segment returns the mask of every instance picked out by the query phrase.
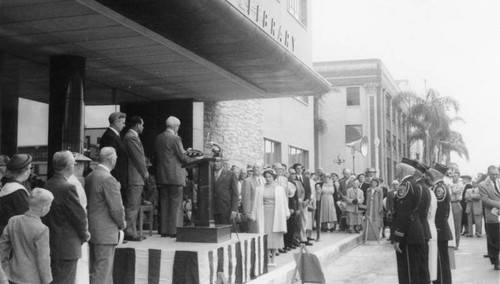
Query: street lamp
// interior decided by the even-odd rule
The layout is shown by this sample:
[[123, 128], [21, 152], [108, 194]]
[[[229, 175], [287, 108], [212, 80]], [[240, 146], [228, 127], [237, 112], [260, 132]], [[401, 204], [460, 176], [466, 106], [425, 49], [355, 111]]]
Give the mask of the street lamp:
[[338, 154], [337, 157], [337, 159], [334, 159], [333, 162], [337, 164], [339, 167], [339, 173], [340, 171], [340, 165], [346, 162], [345, 161], [345, 160], [340, 158], [340, 154]]

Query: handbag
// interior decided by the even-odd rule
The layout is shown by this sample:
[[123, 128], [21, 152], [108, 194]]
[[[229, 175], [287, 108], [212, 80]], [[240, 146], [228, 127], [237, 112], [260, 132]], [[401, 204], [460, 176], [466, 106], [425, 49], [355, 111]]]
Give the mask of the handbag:
[[358, 210], [362, 211], [366, 211], [367, 209], [367, 205], [363, 204], [358, 204]]

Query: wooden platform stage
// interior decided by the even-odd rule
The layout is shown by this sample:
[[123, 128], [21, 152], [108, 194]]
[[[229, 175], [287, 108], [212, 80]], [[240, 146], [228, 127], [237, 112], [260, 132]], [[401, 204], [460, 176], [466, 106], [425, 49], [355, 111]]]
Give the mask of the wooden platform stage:
[[158, 235], [154, 235], [141, 242], [128, 242], [117, 247], [115, 255], [113, 276], [115, 283], [130, 284], [148, 283], [153, 284], [159, 283], [192, 284], [217, 284], [217, 272], [222, 272], [228, 283], [245, 283], [267, 272], [267, 235], [249, 234], [239, 234], [239, 238], [233, 233], [229, 241], [216, 244], [210, 243], [199, 243], [177, 242], [172, 238], [162, 238]]

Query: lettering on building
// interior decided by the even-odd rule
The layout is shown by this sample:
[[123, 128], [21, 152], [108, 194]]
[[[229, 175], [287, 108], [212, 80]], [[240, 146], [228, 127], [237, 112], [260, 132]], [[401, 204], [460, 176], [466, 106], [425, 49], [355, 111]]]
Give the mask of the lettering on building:
[[255, 3], [251, 0], [241, 0], [239, 1], [229, 1], [234, 2], [235, 6], [240, 8], [247, 16], [250, 19], [256, 24], [261, 27], [264, 31], [273, 37], [274, 39], [294, 54], [295, 48], [295, 43], [296, 39], [294, 35], [289, 32], [279, 21], [270, 14], [259, 5]]

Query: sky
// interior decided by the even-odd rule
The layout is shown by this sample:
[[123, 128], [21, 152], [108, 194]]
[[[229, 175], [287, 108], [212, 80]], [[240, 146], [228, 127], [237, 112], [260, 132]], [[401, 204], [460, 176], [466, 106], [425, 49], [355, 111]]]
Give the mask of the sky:
[[452, 155], [452, 160], [458, 163], [462, 174], [475, 175], [479, 172], [486, 172], [486, 168], [491, 164], [500, 165], [500, 100], [498, 83], [500, 79], [500, 0], [482, 0], [478, 1], [450, 0], [312, 0], [313, 62], [370, 58], [380, 58], [394, 79], [408, 79], [412, 89], [418, 93], [424, 93], [425, 87], [435, 89], [443, 96], [450, 96], [459, 101], [461, 108], [458, 114], [467, 122], [454, 125], [454, 129], [461, 132], [470, 152], [470, 162]]

